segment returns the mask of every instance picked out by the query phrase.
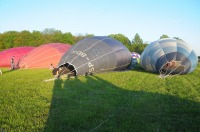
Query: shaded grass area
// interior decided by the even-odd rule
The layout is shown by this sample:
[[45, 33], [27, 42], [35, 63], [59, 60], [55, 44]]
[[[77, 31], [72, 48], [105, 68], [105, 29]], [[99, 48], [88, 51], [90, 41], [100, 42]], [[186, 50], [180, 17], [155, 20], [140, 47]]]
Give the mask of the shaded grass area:
[[4, 68], [2, 72], [6, 73], [0, 76], [0, 131], [78, 131], [200, 131], [200, 73], [200, 66], [199, 66], [194, 72], [187, 75], [176, 76], [163, 79], [158, 78], [156, 74], [149, 73], [138, 67], [131, 71], [106, 73], [102, 74], [97, 74], [93, 76], [81, 77], [69, 80], [65, 79], [48, 82], [42, 82], [42, 81], [51, 77], [51, 71], [44, 69], [19, 70], [8, 72]]

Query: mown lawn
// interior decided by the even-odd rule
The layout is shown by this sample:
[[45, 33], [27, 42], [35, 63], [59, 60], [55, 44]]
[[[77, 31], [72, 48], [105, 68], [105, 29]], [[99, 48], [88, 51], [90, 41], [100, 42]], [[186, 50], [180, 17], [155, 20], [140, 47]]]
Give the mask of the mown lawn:
[[40, 69], [20, 70], [10, 71], [4, 68], [3, 71], [3, 75], [0, 75], [0, 132], [13, 131], [63, 131], [67, 132], [76, 131], [123, 131], [121, 132], [136, 131], [200, 131], [200, 64], [198, 67], [193, 73], [163, 79], [157, 78], [158, 75], [146, 72], [140, 68], [131, 71], [119, 72], [113, 72], [101, 74], [97, 74], [87, 77], [81, 76], [76, 79], [64, 79], [46, 82], [42, 81], [46, 79], [52, 78], [51, 71], [47, 69]]

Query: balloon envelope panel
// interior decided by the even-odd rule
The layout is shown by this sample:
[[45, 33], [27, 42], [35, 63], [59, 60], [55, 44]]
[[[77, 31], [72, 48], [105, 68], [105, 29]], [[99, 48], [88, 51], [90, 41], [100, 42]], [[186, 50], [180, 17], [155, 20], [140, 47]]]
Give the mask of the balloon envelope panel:
[[196, 67], [198, 62], [198, 60], [197, 56], [192, 48], [185, 42], [181, 40], [172, 39], [168, 38], [169, 39], [161, 39], [157, 41], [153, 42], [147, 46], [141, 56], [141, 65], [145, 70], [153, 72], [160, 72], [160, 70], [164, 70], [170, 72], [174, 74], [177, 74], [182, 73], [180, 74], [188, 73], [192, 72]]
[[85, 38], [86, 39], [80, 41], [71, 47], [70, 50], [63, 55], [58, 65], [58, 67], [66, 66], [67, 67], [71, 66], [72, 67], [71, 71], [75, 72], [75, 75], [83, 75], [87, 73], [95, 73], [108, 71], [115, 70], [123, 69], [129, 65], [131, 61], [131, 54], [127, 48], [120, 42], [114, 39], [109, 37], [99, 36], [93, 36], [95, 37]]
[[19, 64], [19, 67], [22, 68], [49, 68], [52, 63], [53, 66], [57, 66], [58, 63], [63, 54], [72, 46], [68, 44], [58, 43], [50, 43], [48, 44], [44, 44], [36, 48], [30, 52], [25, 56], [22, 58]]
[[8, 49], [1, 52], [0, 53], [0, 67], [10, 67], [11, 63], [10, 65], [11, 61], [11, 58], [14, 56], [15, 59], [14, 60], [15, 65], [17, 66], [17, 65], [21, 59], [21, 57], [22, 57], [35, 48], [36, 47], [25, 46], [23, 47], [17, 47]]

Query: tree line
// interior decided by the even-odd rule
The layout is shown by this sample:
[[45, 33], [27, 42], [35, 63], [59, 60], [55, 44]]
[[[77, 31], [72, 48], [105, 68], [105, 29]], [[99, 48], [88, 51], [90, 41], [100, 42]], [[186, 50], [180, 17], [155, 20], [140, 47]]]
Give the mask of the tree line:
[[[0, 33], [0, 51], [11, 48], [15, 47], [26, 46], [32, 46], [34, 47], [39, 46], [43, 44], [52, 43], [64, 43], [72, 45], [81, 40], [88, 37], [94, 36], [94, 34], [81, 34], [73, 35], [69, 32], [66, 32], [64, 33], [59, 30], [56, 30], [52, 28], [47, 28], [42, 31], [33, 31], [31, 32], [27, 30], [21, 31], [20, 32], [16, 31], [9, 31], [2, 33]], [[145, 48], [148, 44], [147, 42], [143, 42], [143, 41], [137, 32], [131, 42], [125, 35], [118, 33], [120, 34], [113, 34], [107, 35], [119, 41], [125, 45], [131, 52], [136, 52], [141, 54]], [[163, 35], [159, 38], [166, 38], [168, 37], [167, 35]]]

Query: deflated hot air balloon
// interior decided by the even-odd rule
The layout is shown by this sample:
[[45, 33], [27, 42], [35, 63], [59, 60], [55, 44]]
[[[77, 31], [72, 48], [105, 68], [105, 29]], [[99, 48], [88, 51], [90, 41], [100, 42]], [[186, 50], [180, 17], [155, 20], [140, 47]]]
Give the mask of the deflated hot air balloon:
[[139, 54], [135, 52], [131, 52], [132, 59], [131, 60], [131, 64], [129, 65], [129, 69], [134, 69], [137, 64], [139, 64], [140, 60], [140, 54]]
[[68, 44], [58, 43], [50, 43], [48, 44], [44, 44], [36, 48], [28, 53], [27, 55], [23, 56], [19, 64], [19, 67], [22, 68], [49, 68], [51, 66], [57, 66], [58, 63], [63, 54], [72, 46]]
[[198, 60], [197, 56], [192, 48], [185, 42], [181, 40], [172, 39], [168, 38], [169, 39], [161, 39], [157, 41], [153, 42], [148, 46], [145, 49], [141, 56], [141, 65], [145, 70], [158, 73], [167, 75], [172, 74], [184, 74], [192, 72], [196, 67], [198, 62]]
[[133, 62], [133, 60], [137, 63], [141, 62], [140, 61], [140, 54], [135, 52], [131, 52], [132, 60]]
[[131, 54], [127, 48], [120, 42], [112, 38], [103, 36], [93, 36], [95, 37], [86, 38], [78, 42], [71, 47], [62, 57], [59, 63], [58, 64], [58, 68], [64, 68], [65, 70], [61, 72], [64, 72], [71, 73], [76, 76], [79, 75], [85, 75], [94, 73], [98, 73], [108, 71], [124, 69], [125, 68], [130, 64], [131, 60]]
[[18, 68], [18, 65], [22, 57], [28, 53], [36, 47], [24, 46], [22, 47], [17, 47], [8, 49], [1, 52], [0, 53], [0, 67], [10, 67], [11, 63], [10, 65], [11, 61], [11, 59], [14, 55], [15, 60], [14, 58], [15, 68]]

